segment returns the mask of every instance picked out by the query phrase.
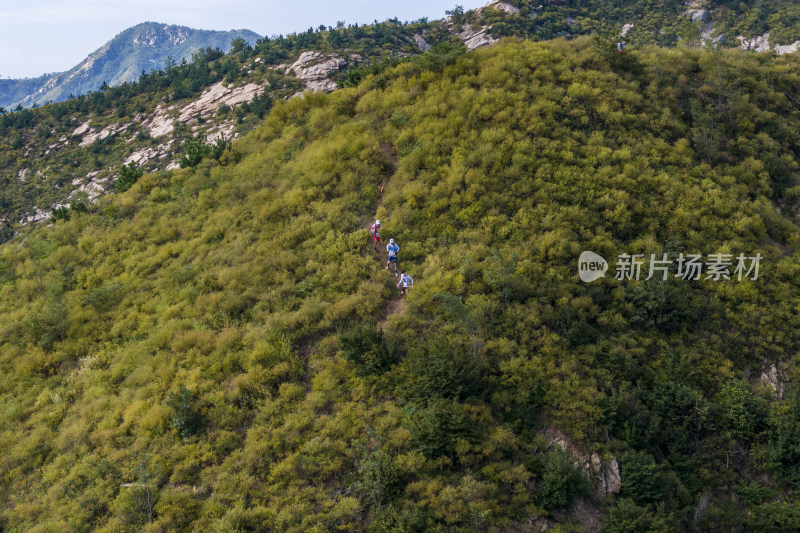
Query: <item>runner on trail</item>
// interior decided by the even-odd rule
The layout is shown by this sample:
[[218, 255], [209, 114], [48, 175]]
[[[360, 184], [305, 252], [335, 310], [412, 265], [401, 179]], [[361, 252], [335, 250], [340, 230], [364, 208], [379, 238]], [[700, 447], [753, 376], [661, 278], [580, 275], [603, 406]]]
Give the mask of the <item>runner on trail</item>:
[[394, 263], [394, 272], [396, 278], [398, 275], [398, 270], [397, 263], [398, 259], [397, 255], [400, 249], [399, 245], [392, 238], [387, 246], [388, 258], [386, 268], [388, 270], [391, 263]]
[[379, 219], [376, 219], [375, 223], [371, 226], [370, 230], [372, 234], [374, 246], [376, 251], [379, 251], [380, 237], [379, 231], [381, 228], [381, 224]]
[[414, 282], [413, 278], [408, 274], [404, 271], [402, 271], [400, 278], [396, 287], [400, 288], [402, 297], [403, 295], [404, 297], [409, 286], [413, 286]]

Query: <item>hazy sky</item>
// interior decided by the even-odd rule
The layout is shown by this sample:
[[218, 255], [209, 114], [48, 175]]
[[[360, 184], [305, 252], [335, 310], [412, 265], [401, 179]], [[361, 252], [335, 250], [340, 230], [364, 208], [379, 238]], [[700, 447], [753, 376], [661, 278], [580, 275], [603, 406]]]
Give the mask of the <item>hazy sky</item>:
[[0, 0], [0, 78], [34, 77], [44, 73], [65, 71], [83, 60], [86, 56], [125, 29], [141, 22], [150, 21], [183, 25], [201, 29], [229, 30], [246, 28], [262, 35], [284, 34], [322, 25], [334, 26], [339, 21], [364, 23], [396, 17], [402, 20], [415, 20], [423, 17], [440, 18], [458, 3], [468, 10], [483, 5], [488, 0], [405, 0], [401, 2], [382, 0], [316, 0], [294, 1], [258, 0]]

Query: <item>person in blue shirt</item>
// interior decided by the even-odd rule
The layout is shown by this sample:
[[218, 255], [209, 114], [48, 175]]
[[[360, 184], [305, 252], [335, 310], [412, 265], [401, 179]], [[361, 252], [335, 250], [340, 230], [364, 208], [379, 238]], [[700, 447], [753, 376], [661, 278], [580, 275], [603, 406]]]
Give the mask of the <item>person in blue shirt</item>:
[[390, 239], [389, 243], [387, 246], [388, 258], [386, 268], [388, 270], [391, 264], [394, 263], [394, 272], [396, 278], [398, 275], [398, 268], [397, 264], [398, 260], [398, 253], [400, 249], [399, 245], [393, 240], [395, 239]]

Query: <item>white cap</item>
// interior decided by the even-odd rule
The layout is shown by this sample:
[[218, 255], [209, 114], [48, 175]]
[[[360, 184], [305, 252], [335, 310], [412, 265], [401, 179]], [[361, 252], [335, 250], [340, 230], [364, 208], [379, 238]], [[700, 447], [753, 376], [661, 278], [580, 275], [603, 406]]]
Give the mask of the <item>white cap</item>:
[[394, 239], [392, 238], [390, 238], [390, 243], [394, 243]]
[[376, 224], [380, 224], [380, 220], [377, 220], [376, 218]]

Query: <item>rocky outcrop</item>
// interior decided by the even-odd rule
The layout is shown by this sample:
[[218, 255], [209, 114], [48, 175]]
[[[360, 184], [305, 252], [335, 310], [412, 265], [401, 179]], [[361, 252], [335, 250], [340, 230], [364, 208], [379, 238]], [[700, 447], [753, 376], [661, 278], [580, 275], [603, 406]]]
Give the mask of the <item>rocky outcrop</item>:
[[635, 24], [629, 23], [625, 23], [627, 24], [624, 24], [621, 30], [620, 35], [621, 37], [625, 37], [633, 28]]
[[251, 101], [263, 90], [262, 86], [252, 83], [237, 87], [230, 87], [219, 81], [204, 91], [199, 98], [191, 102], [182, 108], [158, 106], [153, 115], [143, 126], [153, 138], [157, 138], [172, 133], [175, 122], [188, 124], [194, 122], [199, 118], [205, 119], [214, 115], [222, 105], [233, 107]]
[[461, 39], [468, 51], [495, 43], [497, 40], [488, 34], [489, 27], [481, 27], [477, 28], [467, 27], [460, 32], [455, 34]]
[[590, 474], [590, 478], [596, 480], [596, 495], [601, 496], [608, 494], [616, 494], [620, 492], [621, 484], [621, 479], [618, 462], [613, 458], [607, 461], [603, 461], [597, 453], [593, 453], [584, 467]]
[[259, 85], [251, 83], [235, 88], [225, 86], [222, 81], [213, 85], [204, 91], [198, 99], [193, 101], [181, 109], [177, 120], [182, 123], [186, 123], [199, 117], [206, 118], [215, 114], [221, 106], [225, 105], [232, 107], [239, 105], [243, 103], [252, 101], [264, 88]]
[[545, 432], [545, 437], [551, 444], [556, 445], [567, 451], [574, 460], [576, 465], [582, 468], [593, 483], [595, 488], [595, 497], [600, 498], [608, 494], [616, 494], [620, 492], [621, 486], [621, 476], [618, 461], [614, 458], [603, 458], [597, 453], [586, 454], [577, 448], [564, 433], [556, 429], [548, 428]]
[[207, 141], [212, 143], [221, 138], [229, 140], [237, 137], [239, 133], [235, 133], [235, 125], [232, 123], [224, 122], [213, 128], [207, 132], [206, 137]]
[[413, 38], [417, 45], [419, 50], [423, 53], [427, 51], [430, 47], [429, 43], [424, 39], [423, 35], [419, 34], [414, 34]]
[[750, 38], [746, 38], [742, 36], [736, 36], [740, 43], [740, 47], [745, 50], [750, 50], [758, 52], [764, 52], [773, 50], [779, 55], [796, 52], [796, 51], [800, 50], [800, 41], [796, 41], [790, 44], [784, 45], [775, 45], [774, 48], [770, 45], [770, 33], [768, 32], [762, 35]]
[[705, 45], [710, 45], [712, 46], [716, 45], [723, 39], [725, 35], [721, 34], [714, 36], [714, 30], [711, 21], [701, 29], [700, 34], [700, 41]]
[[770, 33], [768, 32], [763, 35], [750, 38], [739, 36], [737, 38], [740, 42], [741, 48], [745, 50], [752, 50], [758, 52], [770, 51], [771, 49], [769, 42]]
[[304, 82], [307, 90], [329, 92], [338, 88], [336, 82], [330, 79], [329, 75], [345, 67], [347, 63], [343, 58], [335, 56], [326, 56], [320, 52], [316, 51], [308, 51], [302, 53], [298, 59], [291, 65], [279, 65], [279, 68], [285, 68], [296, 77]]
[[132, 154], [123, 161], [123, 165], [127, 165], [133, 163], [139, 166], [149, 161], [166, 156], [165, 152], [153, 148], [147, 147]]
[[87, 133], [90, 129], [89, 122], [87, 121], [82, 124], [74, 130], [72, 135], [75, 136], [81, 137]]
[[794, 41], [796, 42], [786, 45], [776, 45], [774, 49], [777, 54], [781, 55], [789, 53], [794, 53], [800, 49], [800, 41]]
[[710, 20], [710, 11], [706, 9], [695, 9], [688, 9], [684, 14], [687, 18], [690, 18], [693, 23], [708, 23]]
[[157, 138], [168, 134], [172, 132], [174, 128], [174, 118], [168, 114], [169, 108], [161, 105], [158, 105], [151, 118], [143, 123], [143, 127], [152, 137]]
[[503, 2], [499, 0], [492, 0], [486, 4], [486, 7], [491, 7], [505, 12], [509, 14], [519, 14], [520, 10], [516, 7], [510, 4]]
[[40, 209], [34, 206], [34, 214], [23, 218], [18, 222], [23, 225], [30, 223], [40, 222], [51, 218], [52, 214], [51, 212]]
[[782, 399], [784, 394], [785, 384], [777, 367], [774, 363], [763, 369], [760, 378], [761, 384], [773, 390], [778, 399]]
[[688, 9], [683, 13], [684, 17], [688, 18], [695, 23], [706, 23], [710, 22], [711, 16], [710, 12], [707, 8], [706, 0], [692, 0], [687, 3]]
[[94, 132], [90, 129], [86, 131], [80, 143], [81, 148], [87, 146], [97, 141], [101, 141], [111, 136], [117, 135], [128, 129], [129, 124], [110, 124], [99, 132]]

